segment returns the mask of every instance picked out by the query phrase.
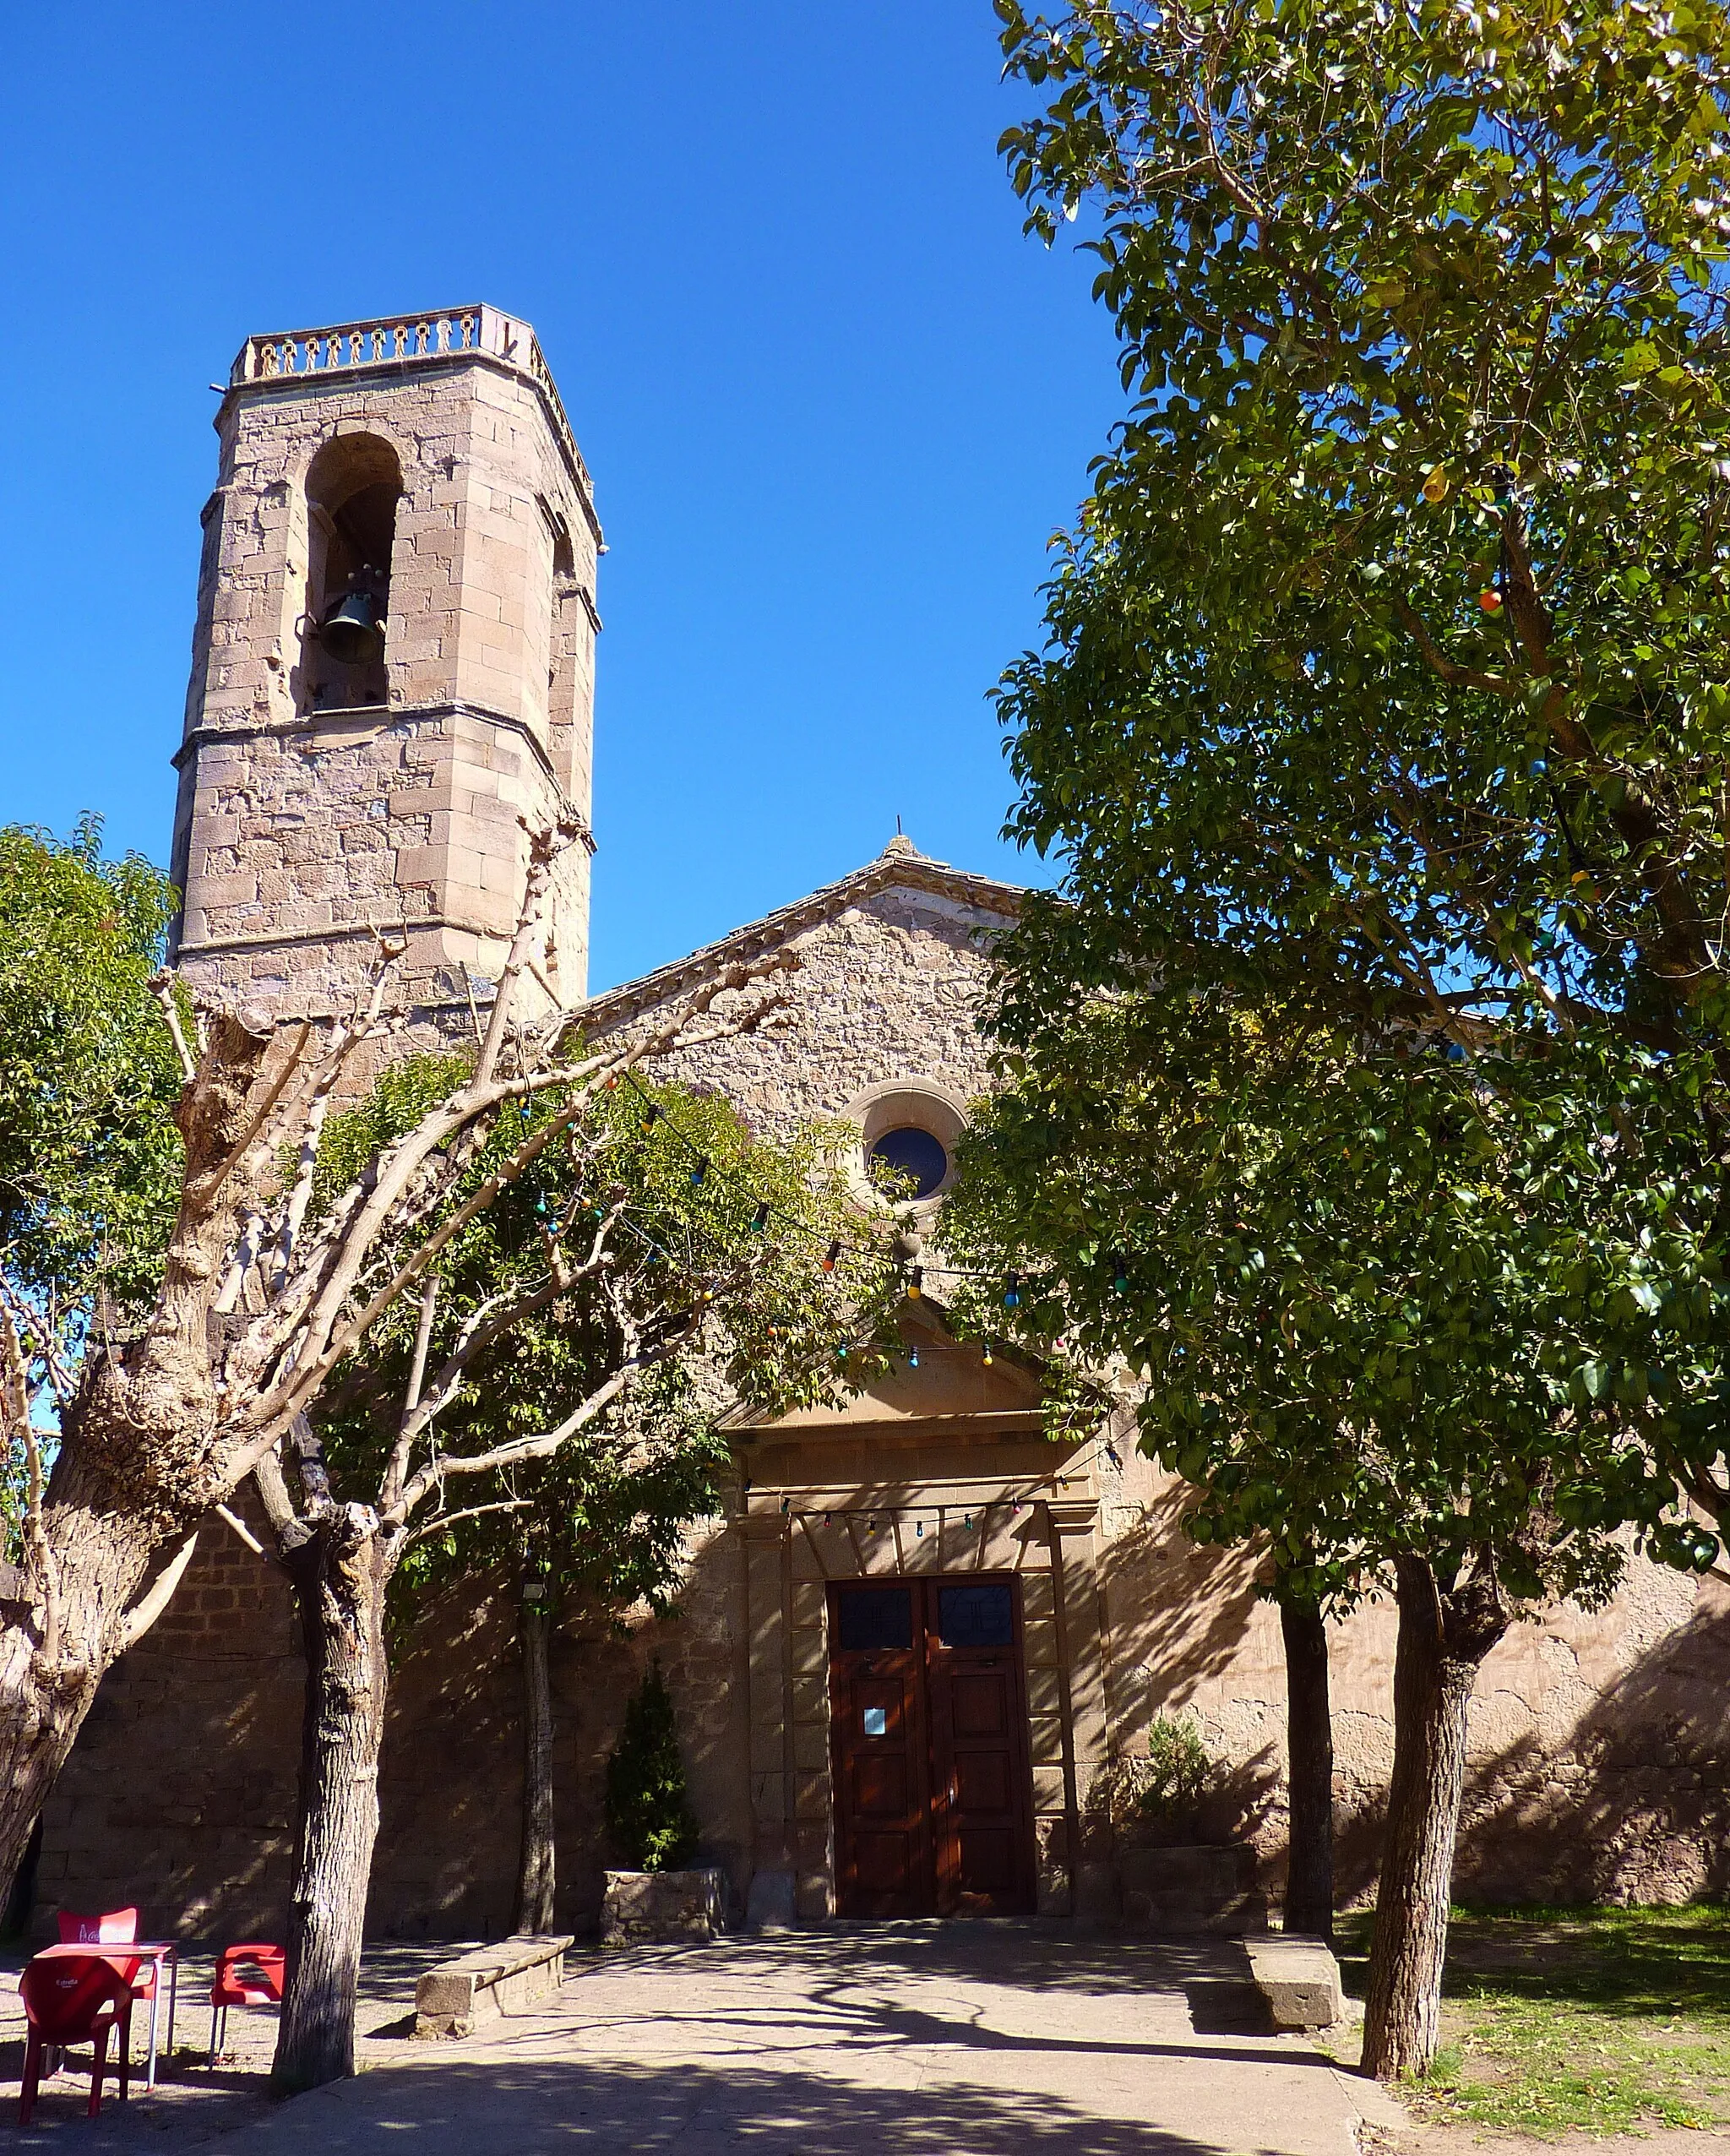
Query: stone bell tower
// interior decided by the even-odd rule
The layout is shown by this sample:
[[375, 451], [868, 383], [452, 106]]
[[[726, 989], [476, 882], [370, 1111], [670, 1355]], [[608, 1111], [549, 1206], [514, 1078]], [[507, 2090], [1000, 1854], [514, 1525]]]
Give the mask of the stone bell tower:
[[[215, 423], [221, 444], [219, 483], [208, 504], [171, 870], [183, 896], [175, 957], [188, 975], [295, 1012], [345, 1009], [373, 961], [378, 933], [405, 939], [405, 996], [418, 1004], [465, 1004], [475, 975], [496, 975], [517, 914], [527, 856], [523, 820], [544, 821], [562, 800], [590, 815], [598, 526], [586, 468], [530, 326], [487, 306], [249, 338], [236, 360]], [[586, 993], [589, 847], [579, 846], [563, 871], [544, 986], [568, 1005]]]

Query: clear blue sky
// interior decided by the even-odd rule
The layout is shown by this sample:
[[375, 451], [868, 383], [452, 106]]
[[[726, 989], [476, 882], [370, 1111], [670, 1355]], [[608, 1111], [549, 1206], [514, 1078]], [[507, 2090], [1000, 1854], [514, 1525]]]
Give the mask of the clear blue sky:
[[1121, 401], [1108, 323], [1089, 298], [1090, 258], [1027, 242], [993, 146], [1026, 94], [1002, 84], [987, 0], [786, 1], [424, 1], [369, 6], [117, 8], [101, 0], [81, 9], [6, 9], [7, 122], [0, 154], [0, 402], [6, 451], [0, 461], [0, 815], [64, 828], [86, 806], [106, 814], [110, 843], [166, 859], [203, 503], [215, 476], [212, 392], [245, 334], [484, 297], [536, 323], [593, 473], [611, 552], [601, 569], [594, 986], [634, 975], [845, 872], [882, 848], [899, 814], [924, 852], [1025, 881], [1041, 875], [997, 839], [1009, 793], [987, 690], [1036, 630], [1048, 534], [1069, 519]]

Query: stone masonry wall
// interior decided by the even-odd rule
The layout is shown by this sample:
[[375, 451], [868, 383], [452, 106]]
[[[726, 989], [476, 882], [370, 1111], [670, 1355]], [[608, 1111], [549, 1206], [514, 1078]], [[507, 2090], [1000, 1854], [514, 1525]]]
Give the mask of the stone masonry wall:
[[[925, 1079], [970, 1099], [988, 1089], [988, 1059], [976, 1021], [989, 937], [1004, 925], [1003, 914], [911, 886], [882, 890], [811, 927], [793, 939], [802, 964], [786, 981], [793, 1002], [785, 1018], [762, 1032], [721, 1041], [661, 1060], [655, 1073], [724, 1092], [758, 1135], [783, 1139], [802, 1122], [839, 1116], [866, 1089], [898, 1078]], [[633, 1016], [628, 1032], [645, 1021]]]
[[[1491, 1901], [1673, 1901], [1730, 1888], [1730, 1699], [1720, 1673], [1730, 1621], [1730, 1591], [1635, 1557], [1610, 1606], [1597, 1614], [1563, 1603], [1517, 1623], [1482, 1666], [1471, 1710], [1467, 1783], [1456, 1876], [1461, 1897]], [[1210, 1832], [1249, 1834], [1276, 1881], [1283, 1865], [1285, 1745], [1283, 1657], [1277, 1609], [1254, 1596], [1252, 1562], [1243, 1553], [1198, 1548], [1183, 1534], [1183, 1486], [1129, 1451], [1122, 1473], [1103, 1471], [1112, 1745], [1120, 1756], [1135, 1750], [1154, 1712], [1192, 1714], [1221, 1769], [1206, 1818]], [[1391, 1687], [1396, 1622], [1390, 1596], [1330, 1627], [1339, 1883], [1342, 1898], [1371, 1896], [1393, 1745]]]

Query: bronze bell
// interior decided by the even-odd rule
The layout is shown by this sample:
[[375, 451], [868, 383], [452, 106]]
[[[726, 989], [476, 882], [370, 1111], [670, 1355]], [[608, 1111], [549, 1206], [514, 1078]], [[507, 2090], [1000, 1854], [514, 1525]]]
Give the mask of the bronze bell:
[[319, 628], [319, 640], [332, 660], [345, 665], [372, 662], [383, 655], [384, 641], [377, 604], [368, 589], [356, 585], [328, 605]]

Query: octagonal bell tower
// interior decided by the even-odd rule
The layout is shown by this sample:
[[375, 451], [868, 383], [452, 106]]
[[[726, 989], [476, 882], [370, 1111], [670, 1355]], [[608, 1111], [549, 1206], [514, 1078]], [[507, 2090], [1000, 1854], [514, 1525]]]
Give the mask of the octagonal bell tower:
[[[544, 821], [562, 801], [590, 816], [598, 527], [586, 468], [530, 326], [484, 305], [248, 339], [234, 364], [218, 418], [220, 482], [208, 504], [171, 870], [184, 897], [174, 956], [188, 976], [296, 1013], [345, 1009], [373, 964], [378, 933], [406, 939], [405, 999], [431, 1005], [465, 1003], [473, 976], [496, 974], [514, 922], [527, 860], [523, 821]], [[544, 986], [568, 1006], [586, 992], [589, 847], [566, 857]]]

